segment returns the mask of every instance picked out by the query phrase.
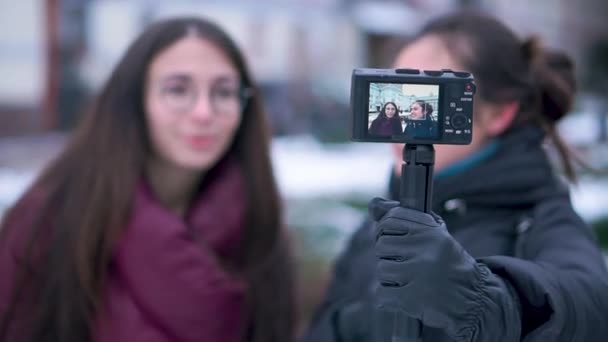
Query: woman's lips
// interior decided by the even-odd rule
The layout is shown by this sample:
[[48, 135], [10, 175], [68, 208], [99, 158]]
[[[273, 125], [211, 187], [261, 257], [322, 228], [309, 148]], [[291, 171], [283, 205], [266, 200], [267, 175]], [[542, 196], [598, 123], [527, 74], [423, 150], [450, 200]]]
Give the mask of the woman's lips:
[[213, 137], [209, 136], [191, 136], [186, 138], [188, 145], [195, 149], [206, 149], [210, 147], [214, 144], [215, 140]]

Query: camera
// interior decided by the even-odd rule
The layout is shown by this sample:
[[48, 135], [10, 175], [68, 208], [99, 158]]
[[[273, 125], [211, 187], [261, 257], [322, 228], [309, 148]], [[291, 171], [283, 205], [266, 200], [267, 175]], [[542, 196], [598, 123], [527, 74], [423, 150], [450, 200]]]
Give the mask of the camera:
[[351, 84], [352, 140], [366, 142], [386, 142], [416, 144], [470, 144], [472, 135], [473, 99], [476, 89], [473, 76], [467, 72], [449, 70], [385, 69], [358, 68], [353, 70]]

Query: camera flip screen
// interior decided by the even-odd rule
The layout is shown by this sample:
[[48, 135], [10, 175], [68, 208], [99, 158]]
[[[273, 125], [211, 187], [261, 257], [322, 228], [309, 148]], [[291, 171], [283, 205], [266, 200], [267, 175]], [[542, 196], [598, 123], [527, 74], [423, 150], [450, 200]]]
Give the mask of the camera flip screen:
[[403, 135], [408, 138], [419, 139], [437, 139], [439, 135], [440, 86], [436, 84], [415, 84], [370, 82], [368, 92], [369, 96], [368, 103], [368, 136], [373, 137], [389, 137], [399, 135]]
[[383, 142], [417, 144], [470, 144], [472, 136], [473, 99], [476, 89], [473, 76], [467, 72], [449, 70], [381, 69], [358, 68], [353, 70], [351, 86], [351, 105], [352, 111], [351, 122], [352, 140], [366, 142]]

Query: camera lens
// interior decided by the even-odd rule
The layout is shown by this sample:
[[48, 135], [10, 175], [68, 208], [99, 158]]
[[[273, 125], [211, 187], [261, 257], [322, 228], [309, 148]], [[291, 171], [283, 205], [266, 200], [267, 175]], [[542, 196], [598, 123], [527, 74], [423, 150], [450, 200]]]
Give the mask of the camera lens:
[[465, 127], [467, 122], [467, 118], [463, 115], [461, 114], [457, 114], [453, 116], [451, 120], [452, 127], [455, 129], [461, 129]]

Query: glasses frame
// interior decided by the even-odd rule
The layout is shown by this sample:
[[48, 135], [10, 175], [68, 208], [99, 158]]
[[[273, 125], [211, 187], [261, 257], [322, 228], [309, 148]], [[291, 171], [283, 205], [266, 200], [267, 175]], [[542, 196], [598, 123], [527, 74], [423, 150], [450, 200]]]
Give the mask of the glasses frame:
[[[178, 113], [185, 113], [191, 111], [199, 100], [201, 91], [199, 86], [196, 85], [197, 91], [190, 101], [188, 105], [183, 106], [183, 108], [177, 108], [179, 107], [168, 103], [169, 101], [165, 99], [165, 93], [166, 86], [162, 84], [164, 82], [159, 82], [157, 89], [158, 95], [160, 96], [161, 102], [168, 110]], [[246, 108], [248, 102], [255, 94], [253, 87], [240, 84], [237, 95], [239, 103], [239, 108], [238, 113], [242, 114]], [[211, 96], [212, 88], [208, 90], [209, 95], [208, 95], [213, 114], [217, 116], [221, 116], [226, 113], [217, 109], [217, 106]]]

